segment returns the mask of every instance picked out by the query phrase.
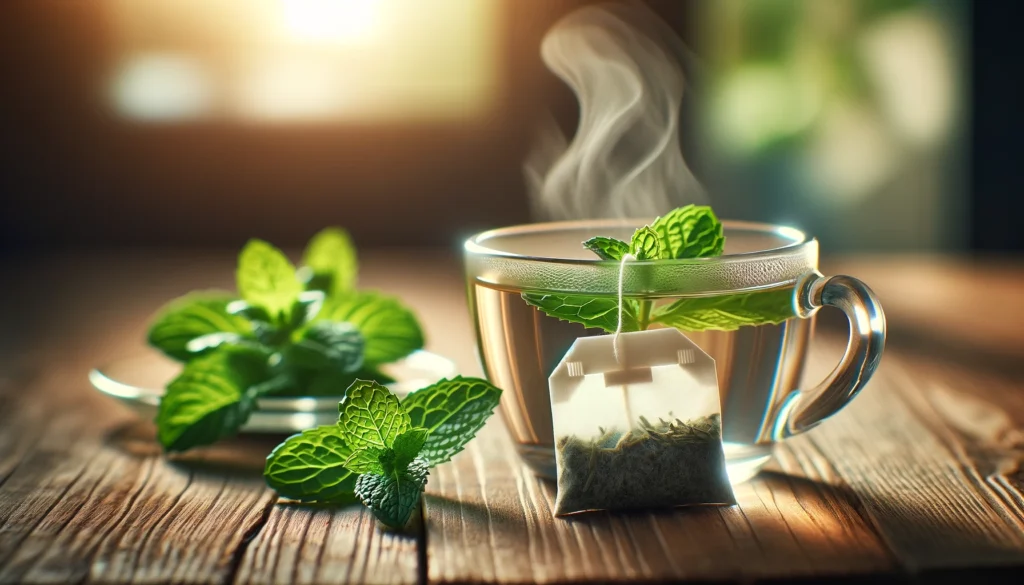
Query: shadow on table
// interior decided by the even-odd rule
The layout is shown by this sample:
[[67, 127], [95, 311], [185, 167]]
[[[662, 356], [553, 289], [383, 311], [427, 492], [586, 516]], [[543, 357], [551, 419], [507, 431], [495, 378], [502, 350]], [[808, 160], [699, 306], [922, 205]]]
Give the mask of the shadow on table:
[[[289, 435], [260, 435], [250, 434], [227, 439], [211, 446], [194, 449], [184, 453], [168, 454], [166, 458], [169, 464], [199, 474], [231, 475], [246, 478], [262, 477], [267, 455]], [[164, 455], [162, 447], [156, 440], [154, 425], [148, 421], [134, 420], [113, 428], [105, 437], [106, 444], [133, 458], [145, 458]]]

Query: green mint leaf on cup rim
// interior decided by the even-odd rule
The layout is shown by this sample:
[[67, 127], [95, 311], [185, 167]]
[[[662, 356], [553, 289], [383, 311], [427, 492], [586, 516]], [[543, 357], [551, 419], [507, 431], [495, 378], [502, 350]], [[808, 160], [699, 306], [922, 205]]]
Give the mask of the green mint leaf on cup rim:
[[651, 321], [686, 331], [697, 331], [714, 330], [731, 331], [743, 326], [751, 326], [781, 323], [796, 316], [794, 304], [794, 292], [792, 288], [757, 292], [703, 297], [683, 298], [656, 310]]
[[[313, 324], [302, 333], [302, 337], [285, 349], [285, 361], [289, 366], [318, 370], [333, 370], [344, 373], [356, 372], [362, 365], [365, 342], [358, 329], [352, 324], [345, 322], [320, 321]], [[341, 390], [348, 386], [342, 386], [334, 395], [339, 395]]]
[[396, 437], [411, 427], [410, 418], [396, 396], [386, 387], [373, 381], [357, 380], [347, 389], [345, 397], [339, 405], [340, 416], [338, 424], [346, 434], [347, 441], [354, 450], [370, 447], [380, 449], [391, 448]]
[[[575, 295], [539, 293], [522, 293], [522, 298], [528, 303], [548, 315], [564, 321], [581, 324], [587, 328], [598, 328], [610, 333], [616, 331], [618, 324], [618, 300], [613, 297], [594, 297], [583, 295]], [[640, 331], [638, 302], [632, 299], [624, 299], [622, 319], [623, 321], [622, 332]]]
[[649, 226], [645, 226], [635, 231], [630, 244], [630, 253], [638, 260], [647, 260], [664, 258], [667, 253], [658, 234]]
[[252, 337], [252, 329], [248, 321], [240, 316], [231, 314], [228, 310], [228, 306], [233, 300], [230, 294], [217, 291], [191, 293], [172, 301], [163, 307], [149, 329], [147, 335], [148, 343], [168, 356], [179, 361], [187, 361], [203, 351], [211, 348], [210, 344], [193, 344], [191, 349], [188, 344], [198, 339], [217, 334], [233, 334], [239, 338]]
[[412, 311], [395, 298], [374, 292], [360, 291], [327, 300], [316, 320], [348, 322], [356, 326], [362, 335], [365, 342], [364, 364], [371, 367], [398, 360], [423, 347], [425, 338], [418, 322]]
[[358, 270], [358, 264], [356, 252], [349, 235], [344, 229], [331, 227], [318, 232], [309, 242], [303, 256], [303, 267], [300, 271], [302, 278], [307, 284], [307, 288], [322, 290], [329, 295], [336, 295], [353, 291], [356, 285]]
[[[486, 421], [498, 405], [502, 391], [485, 380], [474, 378], [457, 377], [450, 380], [442, 380], [434, 384], [411, 393], [401, 402], [413, 426], [425, 429], [427, 433], [418, 455], [426, 460], [431, 467], [449, 461], [451, 457], [460, 452], [484, 425]], [[396, 440], [395, 450], [399, 449]]]
[[240, 254], [236, 276], [238, 292], [245, 301], [252, 305], [265, 309], [272, 322], [281, 324], [289, 322], [293, 306], [302, 291], [302, 287], [297, 279], [294, 266], [282, 252], [267, 242], [253, 238], [245, 246]]
[[419, 502], [429, 474], [429, 467], [426, 461], [417, 458], [404, 469], [396, 470], [389, 474], [366, 474], [359, 476], [354, 492], [381, 523], [391, 528], [400, 529], [407, 525]]
[[255, 394], [249, 390], [269, 377], [265, 354], [248, 348], [223, 347], [187, 363], [182, 373], [169, 384], [160, 402], [157, 415], [158, 437], [165, 450], [172, 452], [210, 444], [234, 434], [248, 419], [255, 405]]
[[598, 236], [583, 242], [583, 246], [593, 252], [603, 260], [609, 260], [620, 261], [625, 254], [630, 253], [630, 244], [613, 238]]
[[271, 452], [267, 459], [264, 474], [267, 484], [281, 496], [289, 499], [308, 502], [324, 502], [345, 501], [353, 497], [358, 474], [344, 467], [344, 463], [352, 453], [336, 425], [328, 425], [314, 428], [288, 438]]
[[676, 209], [656, 219], [650, 226], [658, 235], [665, 249], [664, 259], [696, 258], [718, 256], [723, 253], [725, 239], [722, 225], [710, 207], [706, 206], [687, 205]]

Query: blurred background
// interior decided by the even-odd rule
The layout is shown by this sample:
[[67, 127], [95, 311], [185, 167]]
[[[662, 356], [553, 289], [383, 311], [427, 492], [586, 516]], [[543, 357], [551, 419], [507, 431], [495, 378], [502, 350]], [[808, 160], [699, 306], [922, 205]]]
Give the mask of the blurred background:
[[[332, 223], [348, 227], [360, 247], [416, 245], [452, 246], [477, 229], [530, 221], [522, 167], [540, 118], [550, 112], [570, 133], [578, 114], [575, 97], [540, 61], [539, 40], [558, 18], [588, 1], [551, 0], [4, 0], [0, 10], [0, 251], [11, 254], [85, 249], [191, 247], [236, 249], [253, 235], [284, 246], [301, 244], [319, 228]], [[1004, 66], [1016, 53], [1016, 2], [954, 0], [671, 0], [645, 2], [674, 28], [698, 57], [682, 132], [687, 157], [721, 216], [786, 223], [810, 230], [821, 239], [825, 253], [868, 250], [1015, 251], [1024, 248], [1020, 231], [1022, 174], [1017, 169], [1020, 122], [1017, 80]]]

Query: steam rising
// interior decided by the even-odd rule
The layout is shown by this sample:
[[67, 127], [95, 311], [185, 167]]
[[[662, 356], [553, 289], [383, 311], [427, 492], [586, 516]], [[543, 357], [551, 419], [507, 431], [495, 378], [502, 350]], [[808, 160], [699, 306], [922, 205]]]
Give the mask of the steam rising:
[[570, 145], [552, 119], [524, 165], [535, 219], [552, 220], [609, 217], [645, 217], [659, 215], [686, 203], [704, 203], [707, 198], [683, 158], [679, 140], [679, 114], [685, 83], [680, 61], [686, 54], [681, 42], [664, 22], [641, 6], [602, 5], [583, 8], [561, 19], [546, 35], [540, 48], [545, 64], [574, 90], [580, 105], [580, 122]]

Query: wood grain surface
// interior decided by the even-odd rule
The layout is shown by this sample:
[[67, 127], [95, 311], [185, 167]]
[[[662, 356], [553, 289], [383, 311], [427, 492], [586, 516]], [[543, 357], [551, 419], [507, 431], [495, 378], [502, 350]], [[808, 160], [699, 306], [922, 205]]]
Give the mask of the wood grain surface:
[[[920, 307], [897, 302], [886, 309], [894, 337], [875, 379], [850, 407], [823, 425], [778, 447], [771, 467], [737, 491], [739, 506], [622, 514], [599, 513], [564, 521], [551, 516], [554, 488], [521, 466], [499, 417], [494, 417], [467, 451], [432, 472], [420, 519], [404, 534], [381, 531], [363, 509], [281, 505], [260, 478], [264, 456], [281, 437], [247, 437], [169, 460], [159, 452], [151, 424], [91, 389], [84, 375], [92, 365], [139, 352], [147, 318], [167, 299], [196, 287], [231, 286], [231, 255], [141, 254], [65, 258], [6, 268], [22, 276], [5, 290], [0, 314], [0, 583], [280, 583], [547, 582], [675, 579], [726, 582], [803, 578], [886, 579], [955, 578], [965, 570], [985, 569], [987, 578], [1012, 580], [1024, 563], [1024, 496], [1019, 466], [1024, 456], [1024, 382], [1008, 345], [1016, 338], [1008, 322], [1024, 325], [1022, 315], [992, 310], [958, 327], [971, 327], [969, 351], [961, 354], [909, 341], [935, 335], [931, 323], [970, 299], [938, 303], [926, 319]], [[364, 261], [363, 285], [404, 295], [423, 318], [431, 349], [452, 357], [466, 375], [478, 375], [458, 263], [446, 255], [388, 253]], [[807, 382], [825, 375], [842, 350], [842, 332], [825, 325], [813, 347]], [[1003, 267], [987, 286], [993, 299], [1006, 299], [1024, 283], [1024, 269]], [[912, 269], [894, 261], [882, 272], [871, 262], [862, 267], [876, 280], [891, 276], [882, 298], [901, 294], [896, 275]], [[983, 278], [969, 265], [946, 264], [928, 277], [933, 288], [962, 277]], [[1001, 340], [1002, 357], [989, 363], [982, 338], [987, 327]], [[859, 274], [857, 259], [841, 261], [843, 272]]]

